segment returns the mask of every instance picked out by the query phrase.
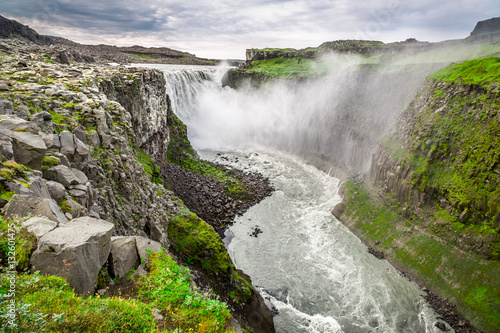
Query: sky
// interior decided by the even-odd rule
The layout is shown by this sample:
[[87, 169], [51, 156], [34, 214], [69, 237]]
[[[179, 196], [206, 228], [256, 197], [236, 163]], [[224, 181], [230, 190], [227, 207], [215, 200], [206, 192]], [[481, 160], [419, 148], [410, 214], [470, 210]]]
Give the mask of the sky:
[[143, 46], [166, 47], [188, 52], [200, 57], [214, 59], [244, 59], [247, 48], [283, 47], [300, 48], [319, 46], [322, 42], [345, 39], [379, 40], [385, 42], [403, 41], [409, 38], [431, 42], [468, 37], [478, 21], [500, 16], [500, 0], [272, 0], [63, 0], [0, 0], [0, 15], [30, 26], [41, 34], [64, 37], [79, 43], [125, 46], [139, 45]]

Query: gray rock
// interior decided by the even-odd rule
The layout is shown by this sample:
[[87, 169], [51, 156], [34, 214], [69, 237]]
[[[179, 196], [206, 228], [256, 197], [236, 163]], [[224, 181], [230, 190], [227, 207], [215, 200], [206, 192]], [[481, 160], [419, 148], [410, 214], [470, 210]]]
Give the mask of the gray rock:
[[126, 275], [130, 270], [139, 266], [140, 260], [136, 244], [136, 237], [130, 236], [132, 237], [111, 237], [111, 252], [109, 264], [111, 277], [116, 278], [114, 277], [120, 278]]
[[47, 233], [55, 229], [58, 225], [58, 223], [51, 220], [45, 217], [34, 217], [22, 222], [22, 227], [26, 228], [28, 232], [32, 234], [39, 239]]
[[46, 134], [42, 133], [41, 136], [44, 141], [47, 148], [47, 149], [52, 151], [59, 152], [61, 145], [59, 135], [55, 134]]
[[28, 132], [16, 132], [12, 131], [10, 135], [12, 139], [12, 145], [14, 158], [17, 163], [25, 165], [32, 169], [39, 170], [41, 169], [42, 162], [44, 157], [47, 150], [46, 146], [43, 140], [39, 135], [35, 135]]
[[88, 134], [88, 139], [92, 145], [92, 146], [97, 147], [101, 146], [100, 145], [100, 142], [99, 135], [95, 132]]
[[69, 168], [71, 167], [68, 159], [65, 155], [58, 152], [54, 152], [56, 153], [52, 154], [58, 158], [59, 158], [61, 164]]
[[41, 237], [38, 243], [38, 247], [31, 257], [32, 271], [39, 270], [42, 274], [55, 275], [65, 278], [78, 294], [90, 294], [94, 290], [96, 283], [98, 274], [103, 264], [107, 261], [111, 245], [111, 235], [114, 229], [114, 225], [103, 220], [96, 219], [89, 217], [76, 218]]
[[48, 121], [52, 120], [52, 116], [49, 112], [45, 111], [43, 111], [33, 115], [30, 120], [34, 122], [39, 126], [45, 122]]
[[9, 118], [4, 119], [0, 119], [0, 128], [16, 132], [26, 132], [37, 135], [38, 133], [38, 127], [36, 123], [24, 120], [19, 118], [15, 116], [8, 116]]
[[36, 196], [44, 198], [51, 199], [52, 198], [50, 194], [47, 186], [45, 180], [40, 177], [36, 177], [32, 179], [30, 178], [29, 186], [30, 184], [30, 190], [36, 194]]
[[73, 133], [76, 138], [86, 145], [87, 144], [88, 144], [87, 140], [87, 136], [85, 132], [81, 130], [77, 129], [73, 131]]
[[104, 110], [100, 109], [93, 109], [94, 113], [97, 124], [97, 132], [102, 135], [108, 133], [109, 129], [109, 128], [106, 123], [106, 115]]
[[74, 138], [73, 134], [68, 131], [63, 131], [60, 135], [61, 147], [60, 152], [68, 157], [74, 155], [76, 146], [75, 148]]
[[97, 218], [101, 217], [100, 216], [100, 210], [101, 210], [99, 206], [98, 205], [94, 203], [91, 207], [89, 211], [89, 216]]
[[86, 208], [74, 200], [70, 198], [67, 198], [65, 204], [71, 211], [70, 214], [71, 212], [72, 217], [77, 218], [85, 216], [88, 216], [88, 212]]
[[80, 140], [79, 139], [75, 137], [75, 139], [76, 153], [82, 157], [83, 158], [87, 158], [90, 151], [90, 148]]
[[136, 241], [137, 251], [139, 255], [141, 262], [147, 263], [149, 260], [148, 250], [149, 251], [153, 252], [157, 252], [161, 251], [162, 247], [160, 243], [150, 239], [146, 238], [147, 237], [136, 236]]
[[11, 89], [7, 86], [9, 85], [4, 84], [0, 84], [0, 91], [7, 91]]
[[47, 170], [44, 175], [46, 179], [55, 181], [60, 183], [67, 187], [78, 184], [83, 184], [79, 179], [74, 173], [71, 169], [63, 165], [57, 165]]
[[4, 217], [12, 217], [16, 216], [20, 218], [29, 216], [30, 214], [34, 216], [39, 215], [44, 216], [53, 221], [63, 224], [68, 222], [68, 221], [55, 201], [51, 199], [42, 198], [15, 194], [4, 208]]
[[4, 136], [0, 130], [0, 144], [2, 147], [2, 156], [6, 157], [9, 160], [13, 159], [14, 155], [13, 156], [12, 140], [11, 138], [5, 135]]
[[66, 191], [65, 186], [60, 183], [53, 181], [47, 181], [46, 184], [50, 195], [52, 199], [53, 199], [59, 204], [63, 201], [67, 194], [66, 195]]
[[71, 169], [73, 173], [78, 180], [80, 182], [77, 184], [86, 184], [88, 181], [88, 177], [81, 171], [77, 169], [73, 168]]

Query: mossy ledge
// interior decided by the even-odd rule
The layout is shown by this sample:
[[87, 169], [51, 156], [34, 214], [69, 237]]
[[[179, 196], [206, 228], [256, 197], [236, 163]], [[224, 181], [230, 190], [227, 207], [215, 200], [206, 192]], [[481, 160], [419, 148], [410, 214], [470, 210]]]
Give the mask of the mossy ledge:
[[[467, 320], [477, 329], [486, 332], [498, 332], [500, 328], [500, 265], [499, 257], [500, 203], [498, 194], [500, 157], [497, 150], [500, 133], [498, 83], [500, 79], [500, 58], [492, 57], [451, 65], [430, 76], [416, 98], [401, 115], [393, 133], [384, 139], [373, 158], [369, 174], [361, 181], [348, 181], [341, 189], [345, 200], [334, 209], [334, 214], [377, 253], [381, 254], [398, 268], [451, 304], [435, 309], [452, 324], [457, 332], [469, 332], [475, 330], [467, 325]], [[461, 317], [450, 312], [453, 303]]]

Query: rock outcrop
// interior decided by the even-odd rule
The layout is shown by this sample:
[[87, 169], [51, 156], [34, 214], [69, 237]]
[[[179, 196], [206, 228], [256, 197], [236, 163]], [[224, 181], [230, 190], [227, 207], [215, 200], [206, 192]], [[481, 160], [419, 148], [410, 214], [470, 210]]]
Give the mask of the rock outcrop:
[[103, 265], [108, 260], [111, 244], [111, 236], [114, 227], [111, 223], [101, 220], [89, 217], [81, 217], [63, 224], [39, 238], [37, 250], [33, 254], [30, 261], [32, 265], [32, 271], [39, 271], [43, 274], [57, 275], [66, 279], [70, 285], [78, 294], [89, 294], [94, 291], [98, 273]]

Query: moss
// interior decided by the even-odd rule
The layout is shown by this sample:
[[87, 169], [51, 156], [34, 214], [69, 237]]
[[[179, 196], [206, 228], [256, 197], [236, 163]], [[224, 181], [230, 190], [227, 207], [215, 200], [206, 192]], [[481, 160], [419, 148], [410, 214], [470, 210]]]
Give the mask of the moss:
[[[36, 237], [29, 233], [21, 225], [22, 220], [17, 219], [5, 219], [0, 216], [0, 258], [1, 266], [7, 268], [8, 272], [14, 270], [14, 268], [19, 272], [27, 271], [30, 267], [29, 262], [31, 255], [36, 248]], [[9, 260], [9, 253], [15, 253], [15, 257], [16, 263], [12, 266], [10, 266], [11, 260]]]
[[500, 75], [500, 57], [489, 57], [482, 59], [477, 59], [451, 65], [431, 75], [432, 78], [444, 82], [456, 82], [460, 81], [464, 84], [478, 84], [485, 85], [485, 84], [498, 82]]
[[269, 77], [278, 78], [308, 78], [321, 76], [327, 73], [327, 66], [315, 59], [308, 59], [300, 57], [296, 58], [291, 58], [280, 57], [276, 58], [253, 61], [247, 71], [250, 72], [256, 72], [264, 74]]
[[49, 156], [44, 156], [42, 163], [41, 171], [44, 172], [54, 166], [61, 164], [60, 160], [58, 158]]
[[168, 234], [174, 248], [188, 260], [199, 265], [203, 268], [214, 273], [227, 273], [231, 264], [229, 256], [220, 238], [212, 227], [192, 213], [189, 215], [179, 215], [169, 223]]
[[60, 206], [63, 212], [66, 213], [72, 213], [72, 207], [69, 205], [68, 204], [66, 199], [64, 200], [60, 203]]
[[138, 148], [137, 151], [137, 158], [139, 163], [143, 166], [144, 170], [149, 177], [154, 183], [158, 184], [162, 184], [163, 182], [160, 176], [161, 173], [160, 170], [149, 155], [142, 150], [143, 149]]
[[65, 126], [71, 125], [71, 120], [68, 118], [59, 114], [52, 110], [50, 110], [49, 113], [51, 114], [53, 122], [58, 125], [67, 125]]

